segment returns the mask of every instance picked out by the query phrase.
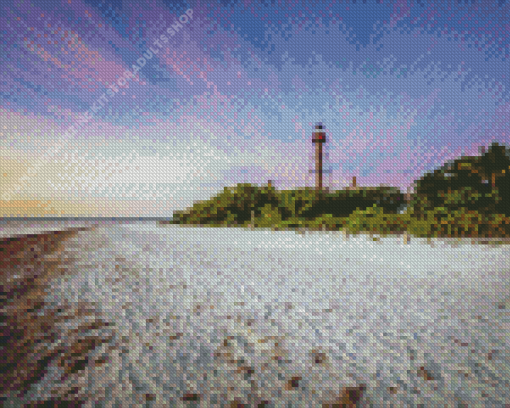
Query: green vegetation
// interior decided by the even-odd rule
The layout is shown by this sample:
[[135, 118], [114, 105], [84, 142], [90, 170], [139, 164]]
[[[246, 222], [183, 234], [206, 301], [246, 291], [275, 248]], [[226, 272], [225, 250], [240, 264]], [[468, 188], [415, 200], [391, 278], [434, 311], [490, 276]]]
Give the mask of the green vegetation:
[[510, 151], [497, 143], [493, 143], [484, 155], [461, 157], [422, 177], [415, 182], [415, 191], [407, 202], [400, 189], [393, 187], [370, 187], [331, 191], [318, 191], [312, 188], [293, 190], [277, 190], [273, 187], [240, 184], [232, 188], [225, 188], [223, 192], [209, 200], [197, 203], [190, 210], [176, 212], [171, 223], [188, 225], [269, 228], [277, 230], [299, 229], [336, 231], [343, 230], [350, 233], [364, 232], [382, 235], [404, 233], [420, 237], [510, 237]]

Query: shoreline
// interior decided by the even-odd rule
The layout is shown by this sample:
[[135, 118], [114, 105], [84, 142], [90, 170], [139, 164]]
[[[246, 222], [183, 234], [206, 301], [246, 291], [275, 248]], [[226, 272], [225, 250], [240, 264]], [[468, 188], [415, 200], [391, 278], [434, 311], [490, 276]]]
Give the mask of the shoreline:
[[382, 233], [362, 231], [358, 232], [347, 232], [341, 229], [337, 230], [304, 227], [296, 228], [279, 228], [257, 227], [249, 227], [222, 225], [200, 224], [176, 224], [166, 221], [158, 221], [158, 225], [173, 225], [185, 228], [235, 228], [244, 230], [259, 231], [282, 232], [294, 232], [303, 236], [306, 233], [331, 233], [337, 235], [342, 234], [348, 238], [358, 236], [366, 236], [375, 240], [373, 241], [380, 241], [385, 238], [400, 237], [408, 243], [414, 240], [427, 240], [427, 244], [439, 241], [443, 241], [446, 243], [466, 243], [470, 240], [473, 245], [510, 245], [510, 237], [460, 237], [434, 236], [430, 237], [413, 235], [406, 232], [396, 232]]
[[[48, 231], [0, 238], [0, 306], [6, 327], [0, 338], [11, 352], [6, 355], [0, 385], [0, 404], [14, 395], [20, 396], [26, 394], [32, 385], [36, 384], [52, 360], [56, 359], [60, 362], [69, 362], [73, 364], [83, 356], [78, 341], [70, 342], [68, 349], [63, 348], [58, 341], [54, 341], [59, 335], [59, 324], [69, 316], [83, 314], [82, 311], [69, 305], [51, 305], [47, 294], [51, 289], [51, 282], [66, 273], [66, 267], [72, 260], [62, 256], [66, 241], [77, 236], [80, 232], [93, 230], [94, 226], [70, 228], [58, 231]], [[57, 403], [67, 403], [66, 399], [57, 397], [50, 402]]]
[[11, 239], [22, 239], [28, 237], [35, 237], [47, 234], [65, 232], [80, 231], [98, 226], [100, 223], [93, 221], [50, 221], [44, 220], [32, 221], [20, 220], [18, 221], [5, 221], [0, 224], [0, 242]]

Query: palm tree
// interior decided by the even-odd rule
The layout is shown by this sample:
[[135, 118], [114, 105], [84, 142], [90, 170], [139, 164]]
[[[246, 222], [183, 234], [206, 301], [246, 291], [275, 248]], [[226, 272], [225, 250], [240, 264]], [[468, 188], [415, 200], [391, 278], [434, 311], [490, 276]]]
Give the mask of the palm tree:
[[484, 178], [490, 181], [492, 188], [496, 188], [496, 179], [505, 175], [510, 169], [510, 150], [506, 150], [505, 146], [500, 146], [498, 142], [494, 142], [489, 148], [488, 152], [479, 158], [479, 166], [478, 167]]

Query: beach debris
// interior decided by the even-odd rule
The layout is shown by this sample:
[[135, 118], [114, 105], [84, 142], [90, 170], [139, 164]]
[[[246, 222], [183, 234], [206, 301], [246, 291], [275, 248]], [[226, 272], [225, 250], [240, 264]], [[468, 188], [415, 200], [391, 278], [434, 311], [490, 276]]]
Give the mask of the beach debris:
[[156, 394], [151, 393], [147, 393], [142, 396], [143, 400], [148, 402], [155, 401], [156, 401], [157, 397]]
[[388, 392], [389, 390], [390, 394], [396, 394], [398, 391], [398, 386], [390, 386], [392, 387], [388, 387]]
[[178, 332], [172, 335], [169, 335], [168, 338], [172, 341], [174, 341], [180, 339], [183, 335], [183, 333], [182, 332]]
[[235, 398], [233, 402], [232, 400], [229, 405], [229, 408], [247, 408], [253, 406], [259, 408], [261, 408], [269, 406], [269, 403], [266, 401], [261, 401], [257, 403], [254, 405], [250, 404], [250, 405], [241, 403], [238, 398]]
[[426, 381], [430, 381], [435, 379], [427, 369], [423, 366], [421, 366], [418, 370], [418, 376], [426, 380]]
[[289, 380], [288, 380], [285, 386], [285, 389], [288, 390], [294, 390], [298, 388], [299, 388], [299, 383], [302, 378], [301, 376], [294, 376]]
[[236, 373], [240, 374], [244, 374], [245, 378], [248, 377], [250, 377], [255, 372], [253, 368], [253, 367], [246, 365], [241, 365], [236, 369]]
[[325, 353], [320, 351], [316, 349], [312, 349], [311, 351], [312, 361], [316, 364], [322, 364], [326, 362], [327, 362], [327, 357]]
[[191, 392], [189, 393], [185, 393], [182, 398], [182, 400], [187, 402], [198, 401], [200, 400], [200, 395], [196, 393]]
[[335, 401], [331, 403], [323, 403], [322, 406], [324, 408], [356, 408], [357, 404], [361, 399], [366, 388], [367, 387], [363, 384], [358, 385], [360, 386], [344, 387]]
[[497, 308], [501, 310], [509, 310], [510, 308], [510, 297], [497, 304]]

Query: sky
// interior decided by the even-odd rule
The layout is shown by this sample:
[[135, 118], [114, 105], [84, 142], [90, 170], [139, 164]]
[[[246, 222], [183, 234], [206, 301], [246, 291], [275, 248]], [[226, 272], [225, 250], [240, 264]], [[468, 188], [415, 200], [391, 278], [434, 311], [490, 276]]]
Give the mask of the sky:
[[326, 129], [324, 185], [334, 190], [347, 187], [355, 175], [359, 186], [392, 185], [405, 190], [422, 175], [461, 155], [480, 155], [479, 147], [495, 142], [510, 145], [510, 1], [499, 0], [277, 1], [63, 0], [47, 1], [5, 0], [0, 3], [0, 216], [167, 216], [239, 183], [266, 184], [269, 179], [277, 189], [315, 187], [312, 129], [320, 121]]

